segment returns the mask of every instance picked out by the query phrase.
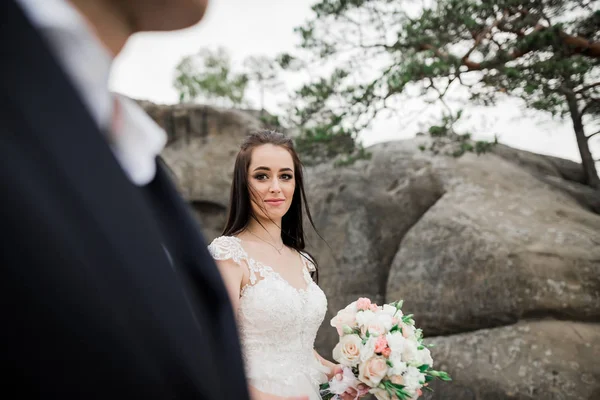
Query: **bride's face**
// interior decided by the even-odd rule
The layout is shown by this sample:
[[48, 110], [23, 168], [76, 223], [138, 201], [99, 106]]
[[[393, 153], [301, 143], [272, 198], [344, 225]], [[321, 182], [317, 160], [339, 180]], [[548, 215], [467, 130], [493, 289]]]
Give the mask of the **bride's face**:
[[255, 148], [252, 152], [250, 165], [248, 169], [248, 181], [253, 213], [256, 217], [262, 219], [269, 219], [279, 223], [290, 207], [295, 189], [295, 171], [292, 157], [286, 148], [269, 144], [265, 144]]

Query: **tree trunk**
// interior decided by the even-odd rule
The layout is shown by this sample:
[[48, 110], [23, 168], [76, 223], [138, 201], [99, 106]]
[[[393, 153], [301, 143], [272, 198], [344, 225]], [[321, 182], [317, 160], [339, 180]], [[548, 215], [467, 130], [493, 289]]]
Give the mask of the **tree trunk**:
[[591, 187], [598, 189], [600, 189], [600, 181], [589, 146], [588, 139], [585, 134], [582, 118], [577, 102], [577, 100], [574, 95], [569, 93], [570, 94], [565, 94], [574, 128], [576, 138], [582, 161], [582, 165], [587, 184]]

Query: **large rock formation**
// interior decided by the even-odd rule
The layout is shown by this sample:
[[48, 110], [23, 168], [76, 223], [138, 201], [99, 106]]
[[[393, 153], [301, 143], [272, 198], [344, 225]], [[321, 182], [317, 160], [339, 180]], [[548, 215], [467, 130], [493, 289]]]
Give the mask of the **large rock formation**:
[[[360, 296], [368, 296], [378, 302], [405, 299], [405, 312], [414, 313], [417, 322], [436, 345], [432, 350], [437, 365], [455, 377], [454, 383], [437, 384], [433, 399], [600, 399], [600, 261], [600, 194], [581, 184], [580, 167], [572, 162], [498, 146], [488, 155], [467, 154], [459, 158], [429, 155], [418, 148], [427, 137], [371, 146], [372, 159], [337, 168], [325, 163], [306, 170], [311, 211], [324, 242], [314, 233], [309, 233], [308, 246], [320, 263], [320, 285], [329, 297], [328, 313], [316, 343], [319, 351], [329, 357], [337, 335], [328, 323], [336, 311]], [[164, 153], [187, 199], [198, 208], [209, 240], [218, 235], [224, 218], [234, 155], [245, 133], [261, 124], [250, 115], [201, 107], [160, 111], [188, 121], [165, 126], [176, 126], [171, 144]]]
[[430, 334], [453, 333], [511, 323], [530, 316], [572, 319], [583, 321], [600, 319], [600, 217], [583, 208], [567, 195], [537, 179], [525, 170], [493, 155], [479, 157], [469, 154], [457, 160], [444, 158], [435, 168], [436, 174], [444, 183], [445, 194], [403, 238], [391, 265], [386, 294], [387, 299], [406, 298], [406, 307], [414, 310], [420, 324]]
[[247, 112], [204, 106], [185, 104], [169, 106], [162, 106], [147, 102], [140, 102], [151, 117], [165, 129], [168, 135], [168, 144], [162, 155], [172, 172], [183, 196], [190, 202], [202, 222], [206, 235], [210, 238], [218, 237], [224, 226], [235, 157], [244, 138], [250, 131], [262, 128], [263, 124], [256, 116]]
[[[428, 155], [419, 151], [419, 139], [378, 145], [370, 148], [373, 158], [342, 169], [332, 169], [324, 165], [309, 170], [309, 193], [319, 231], [332, 248], [312, 236], [310, 241], [321, 264], [321, 285], [329, 296], [328, 319], [349, 302], [360, 296], [368, 296], [378, 301], [405, 300], [405, 311], [416, 315], [417, 324], [425, 329], [425, 336], [437, 336], [433, 355], [456, 379], [454, 383], [438, 385], [433, 398], [453, 399], [564, 398], [589, 398], [600, 390], [600, 372], [597, 367], [597, 347], [593, 347], [600, 335], [600, 303], [600, 217], [568, 192], [546, 182], [551, 176], [566, 184], [575, 184], [563, 179], [559, 166], [544, 173], [524, 163], [515, 163], [506, 156], [467, 154], [460, 158]], [[336, 340], [335, 331], [325, 322], [319, 335], [318, 348], [327, 355]], [[531, 348], [539, 339], [539, 352], [553, 354], [540, 360]], [[573, 329], [586, 331], [586, 336], [571, 343]], [[562, 355], [574, 347], [579, 351], [567, 358]], [[465, 360], [470, 360], [470, 370], [464, 371]], [[552, 329], [542, 339], [544, 328]]]

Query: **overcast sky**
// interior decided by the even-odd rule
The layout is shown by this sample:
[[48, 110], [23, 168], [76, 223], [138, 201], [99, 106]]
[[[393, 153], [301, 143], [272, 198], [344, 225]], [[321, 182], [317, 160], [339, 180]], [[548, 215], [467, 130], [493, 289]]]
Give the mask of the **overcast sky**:
[[[311, 16], [310, 6], [316, 0], [211, 0], [206, 16], [201, 23], [187, 30], [169, 33], [150, 33], [136, 35], [131, 39], [115, 63], [110, 83], [113, 90], [138, 99], [144, 99], [163, 104], [177, 103], [177, 95], [172, 85], [175, 67], [182, 57], [195, 53], [201, 48], [216, 48], [221, 46], [228, 50], [235, 64], [252, 55], [274, 56], [285, 51], [293, 51], [299, 40], [293, 30]], [[493, 108], [481, 108], [469, 107], [465, 109], [465, 126], [474, 131], [478, 137], [491, 138], [497, 133], [501, 142], [518, 148], [580, 161], [571, 123], [552, 120], [545, 114], [525, 111], [521, 103], [508, 100]], [[413, 101], [402, 105], [401, 115], [391, 118], [379, 118], [369, 132], [365, 132], [362, 138], [365, 145], [388, 140], [411, 137], [428, 121], [427, 115], [434, 114], [440, 109], [426, 107], [423, 103]], [[276, 110], [278, 102], [277, 98], [267, 98], [267, 109]], [[600, 157], [600, 140], [596, 140], [593, 147], [595, 158]], [[249, 91], [249, 98], [258, 104], [257, 91]]]

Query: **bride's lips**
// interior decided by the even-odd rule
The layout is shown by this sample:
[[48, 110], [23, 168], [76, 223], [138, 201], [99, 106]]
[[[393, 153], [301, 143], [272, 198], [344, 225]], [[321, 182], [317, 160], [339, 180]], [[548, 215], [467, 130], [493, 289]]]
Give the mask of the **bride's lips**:
[[284, 203], [285, 201], [285, 199], [268, 199], [270, 200], [265, 200], [266, 203], [270, 205], [277, 206], [278, 206]]

